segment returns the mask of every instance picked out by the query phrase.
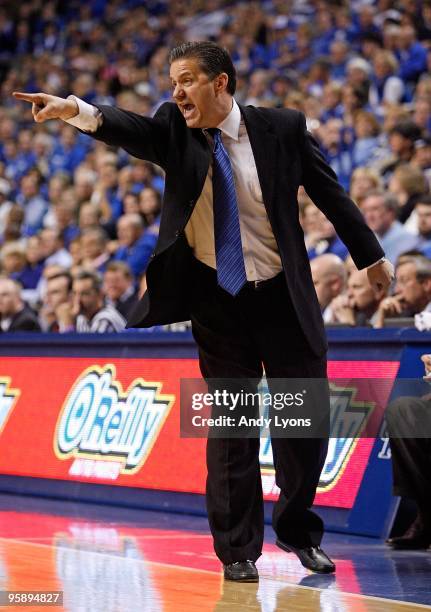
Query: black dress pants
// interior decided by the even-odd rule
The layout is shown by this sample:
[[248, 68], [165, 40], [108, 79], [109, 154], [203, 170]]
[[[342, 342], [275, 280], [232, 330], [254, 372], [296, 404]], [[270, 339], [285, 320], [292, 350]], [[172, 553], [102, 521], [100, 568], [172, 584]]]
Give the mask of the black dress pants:
[[[267, 378], [313, 378], [326, 379], [326, 356], [316, 357], [311, 350], [297, 320], [283, 273], [257, 289], [249, 282], [234, 298], [218, 286], [215, 270], [195, 260], [194, 281], [191, 308], [192, 332], [199, 348], [200, 368], [204, 379], [261, 379], [264, 367]], [[256, 560], [261, 554], [264, 533], [262, 488], [259, 459], [259, 437], [229, 438], [209, 437], [207, 441], [207, 466], [208, 472], [206, 490], [207, 511], [216, 554], [224, 564], [245, 560]], [[327, 439], [271, 438], [277, 486], [282, 490], [273, 511], [273, 527], [279, 538], [301, 547], [319, 544], [323, 533], [323, 522], [311, 509], [327, 450]]]
[[409, 497], [415, 500], [421, 509], [431, 511], [431, 397], [401, 397], [390, 403], [386, 410], [386, 422], [389, 435], [392, 458], [393, 482], [393, 490], [395, 495]]

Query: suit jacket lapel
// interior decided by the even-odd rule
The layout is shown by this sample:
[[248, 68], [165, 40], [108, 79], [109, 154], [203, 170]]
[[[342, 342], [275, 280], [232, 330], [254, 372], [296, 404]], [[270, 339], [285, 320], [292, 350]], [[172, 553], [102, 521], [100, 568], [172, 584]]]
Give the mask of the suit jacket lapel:
[[240, 105], [241, 114], [242, 114], [249, 138], [255, 161], [259, 180], [262, 191], [264, 203], [268, 211], [272, 211], [274, 190], [276, 177], [277, 138], [272, 129], [272, 125], [258, 111], [255, 107], [247, 107]]

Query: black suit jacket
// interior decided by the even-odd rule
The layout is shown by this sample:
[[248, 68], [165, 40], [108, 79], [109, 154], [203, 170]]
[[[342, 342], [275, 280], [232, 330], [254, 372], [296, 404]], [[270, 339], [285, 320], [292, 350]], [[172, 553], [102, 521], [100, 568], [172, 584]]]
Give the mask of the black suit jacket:
[[[312, 350], [318, 355], [323, 354], [327, 347], [321, 314], [313, 284], [298, 213], [297, 194], [299, 186], [303, 185], [310, 197], [333, 223], [340, 237], [348, 248], [358, 268], [364, 268], [378, 260], [384, 254], [375, 236], [365, 223], [361, 213], [339, 184], [334, 173], [325, 160], [312, 136], [307, 132], [303, 114], [293, 110], [247, 107], [240, 106], [252, 147], [267, 214], [277, 242], [288, 287], [299, 321]], [[203, 188], [211, 159], [211, 151], [206, 138], [201, 129], [189, 129], [175, 103], [164, 103], [152, 119], [109, 106], [98, 106], [103, 115], [103, 124], [92, 136], [111, 145], [124, 147], [131, 155], [153, 162], [166, 171], [166, 183], [162, 210], [158, 243], [147, 270], [147, 291], [128, 320], [127, 327], [145, 327], [190, 319], [189, 309], [191, 250], [187, 244], [183, 231]]]
[[13, 316], [11, 322], [10, 326], [7, 331], [9, 332], [26, 331], [31, 331], [40, 332], [41, 330], [36, 313], [26, 305], [23, 309]]

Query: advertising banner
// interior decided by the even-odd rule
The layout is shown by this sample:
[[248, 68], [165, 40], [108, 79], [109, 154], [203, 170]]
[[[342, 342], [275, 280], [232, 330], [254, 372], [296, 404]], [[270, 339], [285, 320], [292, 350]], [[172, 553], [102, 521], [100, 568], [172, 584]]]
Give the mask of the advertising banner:
[[[180, 380], [200, 377], [197, 360], [168, 358], [152, 359], [45, 357], [0, 357], [0, 474], [85, 482], [180, 492], [203, 493], [205, 488], [205, 440], [201, 438], [181, 438], [180, 433]], [[359, 436], [364, 415], [380, 421], [398, 369], [397, 361], [331, 361], [329, 365], [329, 375], [339, 386], [332, 389], [337, 409], [353, 414], [349, 437], [332, 437], [316, 500], [318, 505], [352, 509], [372, 450], [374, 439]], [[269, 438], [262, 438], [260, 457], [265, 498], [273, 501], [277, 496]], [[371, 392], [366, 380], [382, 380]]]

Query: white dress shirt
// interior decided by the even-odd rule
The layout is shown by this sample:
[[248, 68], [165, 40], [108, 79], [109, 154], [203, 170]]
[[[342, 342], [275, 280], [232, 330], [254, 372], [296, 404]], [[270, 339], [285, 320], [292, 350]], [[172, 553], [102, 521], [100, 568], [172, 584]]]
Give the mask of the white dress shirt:
[[[217, 126], [221, 130], [223, 144], [229, 154], [235, 181], [243, 253], [247, 280], [252, 281], [271, 278], [283, 270], [275, 238], [266, 213], [254, 158], [249, 139], [238, 105], [234, 99], [230, 114]], [[216, 264], [214, 236], [212, 177], [212, 166], [210, 166], [203, 189], [196, 204], [190, 219], [185, 228], [185, 233], [188, 243], [192, 247], [195, 257], [215, 270]], [[73, 96], [79, 106], [79, 114], [66, 122], [85, 131], [92, 132], [98, 128], [101, 118], [96, 108]], [[212, 148], [212, 137], [204, 130]]]

